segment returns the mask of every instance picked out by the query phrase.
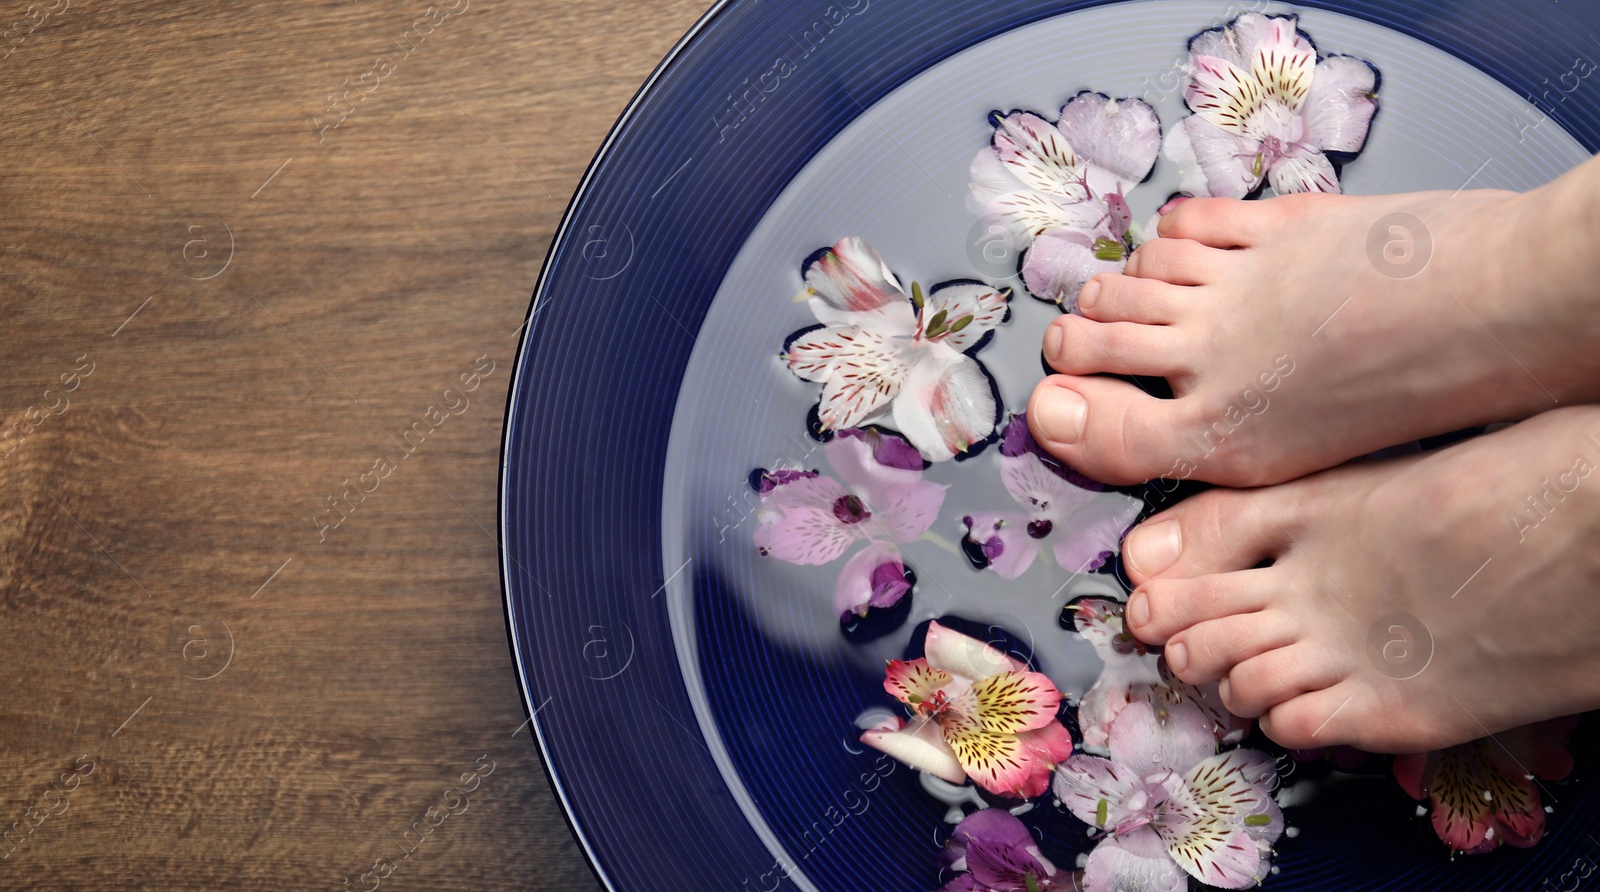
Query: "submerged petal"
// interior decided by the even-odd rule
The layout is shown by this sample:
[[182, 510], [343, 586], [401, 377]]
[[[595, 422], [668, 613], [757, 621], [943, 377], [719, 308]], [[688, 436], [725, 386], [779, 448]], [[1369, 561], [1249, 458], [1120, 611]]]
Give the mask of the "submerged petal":
[[1092, 493], [1088, 504], [1079, 507], [1054, 525], [1054, 556], [1059, 567], [1070, 572], [1084, 572], [1100, 568], [1109, 556], [1119, 551], [1123, 537], [1142, 511], [1144, 504], [1142, 500], [1115, 492]]
[[1112, 100], [1103, 94], [1086, 91], [1076, 95], [1063, 108], [1057, 127], [1076, 151], [1092, 165], [1110, 173], [1127, 188], [1143, 181], [1153, 166], [1161, 145], [1161, 126], [1155, 110], [1141, 99]]
[[767, 494], [757, 512], [758, 525], [752, 537], [763, 554], [791, 563], [810, 565], [825, 564], [840, 557], [859, 536], [858, 526], [842, 524], [834, 513], [834, 503], [849, 494], [835, 481], [825, 477], [808, 477], [791, 481]]
[[1187, 703], [1169, 705], [1135, 701], [1120, 711], [1109, 730], [1109, 748], [1113, 760], [1142, 772], [1165, 769], [1177, 772], [1187, 772], [1215, 754], [1217, 746], [1210, 721], [1199, 708]]
[[1042, 233], [1026, 252], [1022, 269], [1022, 278], [1030, 293], [1039, 299], [1058, 304], [1066, 313], [1075, 310], [1078, 294], [1088, 280], [1101, 273], [1120, 273], [1126, 266], [1126, 254], [1113, 259], [1103, 259], [1096, 254], [1095, 238], [1091, 232], [1077, 229], [1055, 229]]
[[1143, 784], [1139, 771], [1108, 759], [1079, 753], [1070, 757], [1057, 769], [1053, 785], [1054, 794], [1070, 812], [1090, 826], [1105, 829], [1119, 823], [1126, 810], [1124, 805]]
[[892, 545], [872, 543], [847, 561], [841, 570], [835, 587], [834, 606], [836, 614], [842, 617], [865, 615], [870, 608], [887, 608], [897, 603], [912, 589], [905, 577], [905, 570], [899, 550]]
[[1184, 118], [1174, 130], [1186, 130], [1187, 144], [1205, 178], [1205, 191], [1194, 193], [1198, 196], [1244, 198], [1260, 186], [1267, 175], [1259, 141], [1222, 129], [1199, 115]]
[[[1104, 838], [1090, 854], [1086, 864], [1083, 882], [1084, 892], [1186, 892], [1189, 880], [1166, 852], [1157, 847], [1152, 851], [1147, 847], [1135, 848], [1139, 836], [1131, 835]], [[1134, 833], [1145, 837], [1154, 838], [1149, 830], [1142, 828]]]
[[976, 513], [962, 518], [968, 530], [966, 538], [978, 546], [989, 567], [1005, 579], [1015, 579], [1029, 568], [1039, 553], [1038, 541], [1028, 534], [1029, 517], [1019, 514], [991, 513]]

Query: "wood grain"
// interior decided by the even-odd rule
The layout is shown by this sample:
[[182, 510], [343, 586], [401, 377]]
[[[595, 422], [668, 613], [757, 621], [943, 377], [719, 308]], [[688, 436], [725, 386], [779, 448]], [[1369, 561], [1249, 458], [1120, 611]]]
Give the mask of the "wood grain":
[[[631, 94], [704, 8], [704, 0], [569, 3], [499, 0], [237, 4], [191, 0], [56, 0], [0, 3], [0, 88], [7, 100], [0, 145], [0, 425], [0, 547], [0, 832], [0, 889], [372, 889], [374, 861], [392, 857], [382, 889], [596, 889], [530, 741], [506, 643], [493, 533], [501, 424], [519, 327], [547, 244], [584, 168]], [[402, 835], [441, 805], [451, 811], [419, 847]], [[477, 777], [468, 806], [446, 790]], [[339, 499], [363, 478], [377, 490]], [[361, 478], [386, 458], [390, 473]]]

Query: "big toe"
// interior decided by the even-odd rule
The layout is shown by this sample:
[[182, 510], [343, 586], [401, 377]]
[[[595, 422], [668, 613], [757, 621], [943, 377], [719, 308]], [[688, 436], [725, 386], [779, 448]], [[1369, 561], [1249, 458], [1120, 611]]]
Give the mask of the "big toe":
[[1028, 419], [1033, 435], [1048, 452], [1097, 481], [1115, 485], [1132, 485], [1175, 473], [1184, 455], [1179, 438], [1181, 414], [1187, 407], [1182, 400], [1161, 400], [1124, 381], [1112, 378], [1053, 376], [1037, 385], [1030, 400]]

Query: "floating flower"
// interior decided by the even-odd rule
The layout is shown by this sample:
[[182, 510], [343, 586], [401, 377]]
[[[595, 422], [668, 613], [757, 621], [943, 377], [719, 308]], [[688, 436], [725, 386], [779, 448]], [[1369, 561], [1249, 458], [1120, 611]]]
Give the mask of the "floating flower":
[[1073, 872], [1060, 872], [1041, 852], [1032, 834], [1022, 822], [1004, 809], [989, 808], [972, 813], [958, 824], [945, 848], [945, 867], [961, 874], [942, 888], [941, 892], [1043, 892], [1077, 890], [1078, 886]]
[[1220, 888], [1245, 888], [1259, 884], [1270, 870], [1269, 849], [1283, 831], [1283, 817], [1270, 792], [1277, 776], [1273, 758], [1261, 752], [1241, 749], [1219, 754], [1209, 718], [1191, 703], [1164, 706], [1136, 701], [1121, 711], [1110, 727], [1110, 759], [1081, 753], [1071, 757], [1057, 770], [1054, 793], [1074, 815], [1106, 834], [1085, 863], [1084, 888], [1089, 892], [1119, 892], [1131, 889], [1178, 892], [1188, 888], [1184, 873]]
[[1030, 112], [991, 113], [990, 120], [995, 129], [991, 147], [983, 148], [971, 164], [971, 206], [985, 220], [1004, 229], [1020, 249], [1027, 249], [1021, 272], [1031, 294], [1071, 312], [1082, 286], [1098, 272], [1122, 272], [1131, 246], [1129, 235], [1131, 214], [1124, 195], [1148, 176], [1161, 147], [1160, 123], [1152, 107], [1138, 99], [1112, 100], [1102, 94], [1085, 91], [1069, 100], [1055, 125]]
[[1393, 767], [1398, 782], [1414, 798], [1431, 800], [1433, 826], [1439, 838], [1454, 850], [1478, 855], [1504, 844], [1525, 848], [1535, 845], [1545, 833], [1545, 813], [1535, 778], [1552, 781], [1566, 779], [1574, 765], [1566, 743], [1577, 720], [1573, 716], [1520, 728], [1497, 735], [1494, 741], [1482, 739], [1431, 753], [1396, 756]]
[[885, 689], [913, 711], [912, 721], [895, 718], [862, 734], [862, 742], [951, 783], [962, 783], [969, 778], [993, 794], [1027, 799], [1039, 795], [1048, 787], [1051, 770], [1072, 752], [1071, 735], [1056, 718], [1062, 696], [1048, 678], [989, 645], [933, 622], [927, 632], [924, 658], [910, 661], [890, 660], [887, 667]]
[[1296, 17], [1268, 17], [1248, 12], [1222, 28], [1202, 32], [1189, 41], [1191, 76], [1184, 97], [1193, 114], [1170, 130], [1163, 153], [1180, 167], [1183, 191], [1200, 196], [1244, 198], [1268, 180], [1276, 193], [1340, 192], [1337, 172], [1325, 152], [1356, 153], [1363, 149], [1376, 108], [1377, 70], [1366, 61], [1338, 54], [1319, 60], [1315, 47], [1297, 28]]
[[893, 606], [910, 590], [900, 548], [920, 538], [934, 522], [943, 503], [946, 487], [922, 480], [924, 464], [918, 452], [899, 437], [875, 431], [850, 429], [842, 432], [824, 447], [825, 455], [842, 482], [813, 471], [759, 471], [752, 479], [762, 496], [753, 540], [763, 555], [799, 565], [823, 565], [838, 559], [859, 542], [867, 544], [842, 569], [835, 590], [835, 608], [842, 617], [864, 616], [869, 609]]
[[877, 252], [861, 238], [850, 237], [818, 253], [805, 269], [806, 297], [820, 325], [790, 337], [783, 356], [791, 370], [802, 379], [823, 384], [818, 414], [822, 429], [833, 431], [856, 427], [885, 414], [928, 461], [946, 461], [993, 434], [999, 410], [990, 381], [981, 365], [971, 355], [1008, 314], [1009, 291], [970, 281], [953, 281], [936, 286], [925, 295], [915, 282], [908, 294]]
[[1008, 492], [1022, 509], [1022, 513], [977, 513], [965, 516], [967, 553], [1006, 579], [1015, 579], [1029, 568], [1046, 542], [1052, 543], [1052, 552], [1058, 567], [1075, 573], [1098, 568], [1119, 549], [1122, 537], [1138, 516], [1144, 504], [1139, 499], [1109, 491], [1048, 454], [1034, 440], [1024, 414], [1014, 415], [1003, 431], [1001, 443], [1001, 477]]
[[1249, 729], [1250, 721], [1231, 715], [1222, 704], [1216, 682], [1199, 687], [1187, 683], [1173, 675], [1162, 657], [1125, 630], [1123, 602], [1105, 598], [1092, 597], [1079, 599], [1070, 606], [1077, 631], [1093, 645], [1104, 664], [1101, 675], [1080, 701], [1078, 718], [1085, 748], [1102, 752], [1108, 747], [1111, 724], [1128, 705], [1141, 702], [1171, 708], [1184, 703], [1195, 706], [1206, 716], [1217, 740], [1222, 743], [1238, 743]]

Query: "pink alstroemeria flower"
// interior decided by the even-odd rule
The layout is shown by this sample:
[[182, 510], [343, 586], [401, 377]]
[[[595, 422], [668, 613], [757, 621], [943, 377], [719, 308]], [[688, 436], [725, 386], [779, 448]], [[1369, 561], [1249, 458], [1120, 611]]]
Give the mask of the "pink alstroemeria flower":
[[1222, 28], [1202, 32], [1190, 40], [1191, 76], [1184, 97], [1193, 114], [1169, 131], [1163, 153], [1180, 167], [1183, 191], [1196, 196], [1244, 198], [1268, 181], [1277, 194], [1341, 191], [1336, 172], [1325, 152], [1356, 153], [1363, 149], [1376, 108], [1377, 71], [1366, 61], [1338, 54], [1319, 60], [1314, 46], [1297, 28], [1296, 17], [1268, 17], [1248, 12]]
[[1053, 768], [1072, 753], [1072, 737], [1056, 717], [1062, 697], [1049, 678], [992, 646], [933, 622], [927, 631], [924, 658], [910, 661], [890, 660], [887, 667], [885, 689], [913, 711], [912, 721], [896, 718], [863, 733], [861, 741], [913, 767], [952, 783], [964, 783], [968, 778], [995, 795], [1029, 799], [1046, 791]]
[[1001, 476], [1006, 490], [1023, 510], [1019, 513], [976, 513], [964, 516], [969, 553], [1006, 579], [1015, 579], [1029, 568], [1046, 542], [1053, 543], [1051, 551], [1057, 566], [1072, 573], [1097, 569], [1119, 549], [1123, 536], [1142, 510], [1142, 500], [1106, 490], [1103, 485], [1089, 479], [1044, 451], [1031, 436], [1025, 413], [1014, 416], [1003, 431], [1001, 443]]
[[842, 482], [813, 471], [760, 472], [757, 487], [762, 494], [753, 539], [762, 554], [793, 564], [818, 565], [836, 561], [858, 542], [867, 545], [843, 566], [835, 589], [835, 610], [843, 617], [866, 614], [869, 609], [893, 606], [910, 590], [899, 546], [918, 540], [935, 521], [945, 498], [946, 486], [922, 480], [924, 463], [915, 450], [901, 438], [873, 430], [844, 430], [824, 447], [825, 456]]
[[972, 813], [958, 824], [946, 846], [944, 858], [946, 868], [960, 873], [939, 892], [1076, 892], [1079, 888], [1074, 871], [1061, 871], [1041, 853], [1036, 840], [1026, 826], [1006, 810], [989, 808]]
[[1080, 701], [1078, 716], [1084, 748], [1103, 753], [1109, 744], [1110, 727], [1119, 714], [1132, 703], [1146, 703], [1161, 707], [1173, 707], [1188, 702], [1206, 715], [1217, 742], [1228, 744], [1240, 742], [1248, 731], [1252, 722], [1232, 715], [1223, 706], [1216, 682], [1196, 688], [1173, 675], [1162, 657], [1126, 631], [1123, 616], [1125, 603], [1105, 598], [1082, 598], [1069, 605], [1077, 631], [1093, 645], [1105, 665], [1100, 676]]
[[1021, 274], [1030, 293], [1070, 312], [1083, 285], [1098, 272], [1122, 272], [1131, 246], [1129, 236], [1131, 213], [1124, 195], [1147, 177], [1161, 148], [1160, 122], [1153, 108], [1139, 99], [1113, 100], [1102, 94], [1085, 91], [1069, 100], [1055, 125], [1030, 112], [992, 113], [990, 119], [995, 129], [992, 145], [981, 150], [970, 166], [970, 206], [983, 220], [1007, 233], [1017, 248], [1026, 250]]
[[1397, 756], [1392, 767], [1397, 780], [1414, 799], [1431, 801], [1434, 832], [1454, 851], [1480, 855], [1503, 844], [1526, 848], [1535, 845], [1545, 834], [1545, 812], [1535, 778], [1554, 782], [1567, 778], [1575, 765], [1566, 742], [1578, 719], [1569, 716], [1498, 734], [1495, 740], [1482, 739], [1431, 753]]
[[1182, 892], [1188, 888], [1186, 874], [1216, 887], [1237, 889], [1258, 885], [1270, 871], [1270, 848], [1285, 828], [1282, 815], [1270, 792], [1276, 780], [1275, 762], [1267, 753], [1241, 749], [1219, 754], [1209, 718], [1191, 703], [1163, 706], [1137, 701], [1121, 711], [1110, 728], [1110, 759], [1081, 753], [1069, 758], [1057, 772], [1053, 792], [1074, 815], [1106, 834], [1085, 864], [1084, 887], [1087, 892], [1117, 892], [1134, 889], [1156, 892]]
[[884, 415], [930, 462], [946, 461], [992, 435], [999, 413], [990, 381], [981, 365], [970, 355], [1008, 315], [1010, 291], [968, 281], [943, 283], [925, 294], [915, 282], [908, 293], [875, 250], [861, 238], [849, 237], [815, 255], [805, 271], [806, 290], [802, 293], [821, 325], [798, 333], [787, 342], [783, 357], [797, 377], [824, 385], [818, 413], [822, 428], [833, 431], [856, 427]]

